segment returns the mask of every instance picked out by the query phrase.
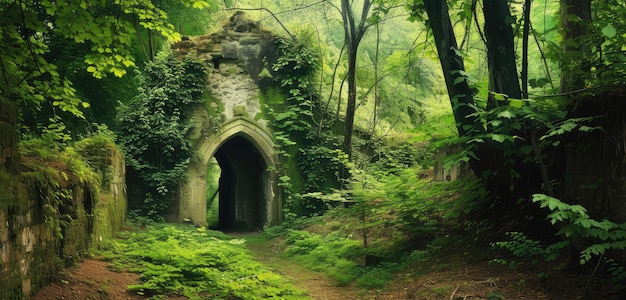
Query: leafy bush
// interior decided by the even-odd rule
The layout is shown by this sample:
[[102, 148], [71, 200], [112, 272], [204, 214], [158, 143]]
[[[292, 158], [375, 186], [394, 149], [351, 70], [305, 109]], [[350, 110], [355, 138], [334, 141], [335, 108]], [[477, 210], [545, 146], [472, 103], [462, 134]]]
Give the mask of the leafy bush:
[[389, 270], [385, 269], [378, 268], [374, 268], [360, 277], [359, 277], [357, 281], [357, 286], [365, 288], [380, 288], [384, 286], [387, 282], [393, 278], [393, 274]]
[[150, 225], [147, 230], [126, 232], [121, 234], [122, 239], [113, 242], [112, 247], [105, 254], [113, 263], [116, 268], [130, 270], [141, 274], [141, 280], [139, 284], [129, 286], [129, 290], [145, 295], [155, 296], [162, 295], [183, 295], [192, 299], [263, 299], [267, 298], [296, 299], [307, 298], [305, 293], [285, 283], [282, 277], [267, 270], [260, 264], [254, 261], [246, 249], [243, 240], [230, 238], [222, 233], [183, 225], [161, 224]]
[[168, 208], [170, 196], [185, 177], [187, 166], [193, 155], [191, 143], [186, 139], [188, 114], [193, 106], [203, 102], [202, 94], [206, 76], [204, 67], [201, 63], [190, 58], [181, 61], [163, 51], [156, 57], [155, 61], [147, 63], [142, 74], [138, 75], [140, 84], [139, 95], [126, 106], [122, 105], [119, 110], [118, 119], [120, 132], [119, 141], [126, 155], [126, 163], [134, 169], [145, 183], [148, 193], [142, 206], [142, 213], [157, 218]]
[[582, 205], [571, 205], [563, 202], [558, 199], [542, 194], [536, 194], [532, 196], [534, 202], [540, 202], [542, 208], [548, 207], [552, 212], [548, 216], [552, 224], [561, 223], [560, 230], [556, 233], [567, 238], [576, 238], [591, 239], [597, 242], [583, 249], [580, 254], [580, 264], [584, 264], [590, 261], [593, 255], [600, 255], [604, 253], [608, 250], [622, 250], [626, 249], [626, 223], [619, 224], [608, 220], [598, 221], [592, 218], [587, 214], [587, 210]]
[[[596, 271], [600, 265], [604, 265], [611, 278], [615, 290], [625, 290], [624, 280], [626, 280], [626, 272], [622, 261], [621, 264], [610, 257], [613, 251], [623, 252], [626, 248], [626, 224], [620, 224], [607, 220], [598, 221], [590, 217], [583, 206], [567, 204], [556, 198], [541, 194], [536, 194], [532, 196], [534, 202], [539, 202], [542, 208], [549, 208], [552, 212], [547, 216], [552, 224], [559, 226], [559, 231], [555, 234], [563, 239], [546, 247], [539, 242], [529, 239], [521, 233], [509, 233], [513, 240], [502, 242], [497, 242], [493, 245], [509, 250], [517, 257], [531, 260], [532, 264], [538, 263], [540, 259], [544, 261], [552, 261], [563, 254], [563, 250], [571, 250], [574, 240], [582, 240], [589, 245], [579, 252], [580, 256], [579, 263], [583, 265], [591, 263], [593, 258], [597, 256]], [[507, 262], [514, 266], [516, 261]]]

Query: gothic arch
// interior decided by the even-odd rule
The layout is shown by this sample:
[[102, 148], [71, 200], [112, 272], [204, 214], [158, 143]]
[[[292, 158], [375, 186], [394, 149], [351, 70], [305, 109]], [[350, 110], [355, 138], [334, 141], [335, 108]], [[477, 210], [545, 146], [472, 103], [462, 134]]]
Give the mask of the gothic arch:
[[277, 176], [274, 168], [277, 164], [277, 160], [274, 154], [274, 146], [271, 133], [255, 122], [245, 117], [238, 117], [225, 122], [220, 131], [202, 138], [197, 143], [195, 149], [200, 158], [189, 165], [187, 181], [180, 187], [179, 196], [178, 221], [190, 221], [199, 226], [206, 226], [206, 171], [211, 157], [216, 157], [223, 171], [220, 181], [220, 208], [225, 207], [224, 211], [220, 210], [220, 224], [225, 230], [234, 229], [235, 224], [246, 224], [249, 229], [256, 229], [265, 225], [277, 224], [281, 219], [282, 203], [277, 184]]

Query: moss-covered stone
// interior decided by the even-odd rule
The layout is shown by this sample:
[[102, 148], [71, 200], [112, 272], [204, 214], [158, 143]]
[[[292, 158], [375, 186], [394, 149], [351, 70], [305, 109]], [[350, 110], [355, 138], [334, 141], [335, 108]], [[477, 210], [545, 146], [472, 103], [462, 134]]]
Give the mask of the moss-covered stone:
[[77, 148], [68, 147], [66, 151], [60, 153], [47, 149], [37, 149], [45, 145], [33, 142], [26, 147], [21, 159], [23, 172], [16, 174], [0, 169], [0, 257], [0, 299], [20, 299], [27, 298], [51, 280], [63, 267], [77, 262], [96, 245], [96, 241], [110, 237], [122, 226], [126, 210], [126, 201], [124, 189], [124, 162], [120, 153], [111, 142], [93, 140]]

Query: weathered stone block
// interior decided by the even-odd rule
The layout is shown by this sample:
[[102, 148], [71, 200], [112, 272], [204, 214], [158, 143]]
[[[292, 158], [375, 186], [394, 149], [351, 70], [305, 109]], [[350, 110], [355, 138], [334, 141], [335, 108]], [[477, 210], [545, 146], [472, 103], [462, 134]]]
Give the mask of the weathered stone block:
[[233, 107], [233, 116], [246, 116], [246, 107], [242, 105], [238, 106]]

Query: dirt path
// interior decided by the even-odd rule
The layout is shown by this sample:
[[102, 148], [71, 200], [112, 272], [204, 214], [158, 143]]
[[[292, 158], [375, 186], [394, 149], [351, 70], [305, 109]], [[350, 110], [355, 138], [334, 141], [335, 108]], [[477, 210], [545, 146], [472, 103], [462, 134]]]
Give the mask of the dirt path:
[[369, 298], [363, 294], [359, 295], [359, 290], [351, 287], [342, 287], [336, 286], [332, 280], [327, 277], [325, 273], [316, 272], [305, 268], [296, 263], [280, 257], [281, 250], [280, 241], [276, 239], [269, 241], [260, 241], [254, 237], [248, 237], [247, 248], [252, 251], [255, 260], [265, 265], [272, 271], [283, 276], [293, 285], [301, 289], [308, 291], [309, 296], [313, 299], [328, 300], [367, 299]]
[[101, 260], [93, 259], [86, 259], [76, 268], [68, 269], [60, 275], [57, 282], [48, 285], [41, 289], [31, 300], [98, 300], [102, 299], [129, 300], [138, 300], [146, 298], [127, 292], [127, 285], [136, 284], [139, 278], [139, 274], [124, 272], [118, 272], [112, 271], [109, 267], [109, 263]]

